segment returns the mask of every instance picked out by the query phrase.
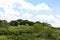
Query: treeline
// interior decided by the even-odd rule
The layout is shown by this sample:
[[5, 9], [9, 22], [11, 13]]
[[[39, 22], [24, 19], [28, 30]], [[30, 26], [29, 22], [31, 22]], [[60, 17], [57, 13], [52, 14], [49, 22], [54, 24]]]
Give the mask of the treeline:
[[56, 28], [53, 28], [50, 24], [46, 23], [42, 22], [44, 23], [42, 23], [38, 21], [34, 22], [26, 20], [18, 19], [19, 20], [15, 20], [8, 22], [5, 20], [0, 20], [0, 40], [60, 40], [60, 29]]
[[34, 22], [26, 20], [19, 19], [17, 20], [13, 20], [9, 22], [8, 22], [5, 20], [0, 20], [0, 27], [4, 27], [13, 26], [23, 25], [27, 25], [32, 26], [36, 23], [39, 23], [43, 25], [43, 26], [47, 25], [45, 26], [52, 26], [49, 24], [44, 22], [42, 23], [38, 21]]

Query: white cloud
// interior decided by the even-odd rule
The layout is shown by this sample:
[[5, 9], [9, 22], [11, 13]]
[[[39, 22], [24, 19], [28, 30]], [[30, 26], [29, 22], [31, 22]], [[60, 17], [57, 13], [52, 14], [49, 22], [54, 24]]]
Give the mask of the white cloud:
[[21, 17], [21, 19], [24, 19], [32, 21], [32, 16], [34, 15], [27, 13], [23, 14]]
[[53, 10], [53, 9], [49, 7], [46, 3], [42, 3], [35, 6], [34, 5], [30, 3], [25, 2], [22, 4], [21, 2], [22, 6], [22, 9], [28, 9], [37, 11], [41, 10], [45, 10], [49, 11]]
[[[24, 9], [36, 11], [45, 10], [49, 11], [54, 10], [45, 3], [42, 3], [35, 6], [34, 5], [30, 3], [25, 1], [26, 0], [0, 0], [0, 8], [1, 6], [4, 10], [4, 12], [0, 11], [0, 19], [5, 19], [9, 21], [12, 20], [19, 19], [19, 18], [23, 19], [27, 19], [33, 21], [38, 21], [50, 23], [52, 26], [57, 26], [55, 27], [60, 26], [60, 20], [59, 22], [60, 18], [60, 15], [55, 16], [53, 15], [40, 15], [42, 14], [34, 16], [33, 14], [26, 12], [28, 13], [24, 13], [22, 10], [22, 12], [16, 11], [13, 9], [14, 3], [20, 3], [18, 4], [22, 5], [17, 8], [21, 10], [22, 9]], [[21, 16], [21, 14], [22, 14], [22, 15]]]
[[53, 9], [51, 8], [45, 3], [42, 3], [40, 4], [35, 7], [37, 11], [38, 10], [46, 10], [51, 11]]
[[21, 14], [17, 11], [12, 10], [14, 9], [8, 8], [3, 9], [5, 10], [5, 13], [0, 13], [1, 16], [0, 17], [3, 19], [5, 19], [9, 21], [11, 20], [18, 19], [17, 15], [18, 16]]
[[13, 0], [14, 4], [16, 2], [20, 4], [22, 7], [21, 9], [23, 9], [34, 10], [32, 11], [36, 10], [34, 11], [44, 10], [51, 11], [53, 9], [49, 7], [46, 3], [42, 3], [35, 6], [34, 5], [30, 3], [25, 1], [26, 0]]
[[[1, 6], [4, 10], [4, 12], [3, 14], [2, 12], [0, 17], [3, 19], [7, 19], [8, 20], [20, 18], [21, 17], [16, 17], [19, 16], [21, 13], [17, 11], [14, 11], [13, 8], [13, 4], [17, 2], [17, 3], [21, 4], [22, 8], [21, 9], [22, 9], [35, 10], [37, 11], [42, 10], [51, 10], [51, 8], [50, 8], [44, 3], [40, 4], [36, 6], [32, 5], [34, 4], [29, 3], [24, 0], [0, 0], [0, 8]], [[25, 15], [29, 16], [27, 18], [31, 15], [29, 14], [25, 14], [22, 16], [24, 19]], [[20, 6], [18, 7], [20, 8]], [[44, 9], [43, 7], [44, 5]], [[3, 15], [4, 15], [4, 16], [3, 17]]]
[[38, 15], [34, 18], [36, 19], [35, 22], [37, 20], [42, 22], [46, 22], [50, 24], [55, 27], [60, 27], [60, 18], [57, 14], [57, 16], [51, 15]]

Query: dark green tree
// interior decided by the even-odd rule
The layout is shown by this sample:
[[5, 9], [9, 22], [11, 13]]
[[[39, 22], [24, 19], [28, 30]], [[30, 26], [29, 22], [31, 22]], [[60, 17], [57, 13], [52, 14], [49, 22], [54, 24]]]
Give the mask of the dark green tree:
[[22, 19], [18, 19], [18, 21], [17, 19], [18, 25], [22, 25], [23, 20]]
[[52, 26], [50, 24], [43, 22], [42, 25], [45, 26]]
[[0, 27], [8, 27], [9, 25], [7, 21], [6, 20], [2, 20], [2, 22], [0, 19]]
[[18, 24], [18, 22], [16, 21], [12, 21], [8, 23], [12, 26], [17, 26]]

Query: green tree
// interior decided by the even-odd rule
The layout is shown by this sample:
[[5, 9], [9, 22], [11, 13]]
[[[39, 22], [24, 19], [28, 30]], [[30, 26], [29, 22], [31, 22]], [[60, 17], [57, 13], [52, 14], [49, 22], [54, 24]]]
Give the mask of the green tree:
[[17, 19], [18, 25], [22, 25], [23, 20], [22, 19], [18, 19], [18, 21]]
[[8, 27], [9, 25], [7, 21], [6, 20], [2, 20], [1, 22], [0, 20], [0, 27]]
[[17, 26], [18, 24], [18, 22], [16, 21], [12, 21], [8, 23], [12, 26]]
[[51, 25], [47, 23], [43, 22], [42, 25], [45, 26], [50, 26], [51, 28]]

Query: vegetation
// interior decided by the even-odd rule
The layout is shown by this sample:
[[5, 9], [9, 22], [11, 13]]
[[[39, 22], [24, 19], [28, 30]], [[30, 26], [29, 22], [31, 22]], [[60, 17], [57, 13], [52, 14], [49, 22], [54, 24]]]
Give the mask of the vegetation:
[[60, 40], [60, 29], [58, 28], [53, 28], [50, 24], [46, 23], [42, 22], [44, 23], [38, 22], [40, 21], [34, 22], [32, 22], [27, 20], [17, 19], [19, 20], [15, 20], [8, 22], [5, 20], [0, 20], [0, 40]]

